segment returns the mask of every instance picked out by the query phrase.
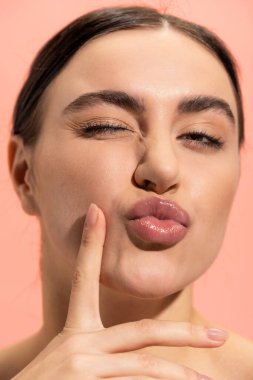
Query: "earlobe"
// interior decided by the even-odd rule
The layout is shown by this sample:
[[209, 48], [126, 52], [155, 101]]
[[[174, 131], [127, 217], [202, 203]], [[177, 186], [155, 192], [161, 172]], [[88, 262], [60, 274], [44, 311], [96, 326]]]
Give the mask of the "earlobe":
[[31, 148], [24, 146], [23, 139], [19, 136], [15, 135], [10, 138], [8, 146], [8, 162], [9, 170], [14, 188], [21, 202], [22, 208], [27, 214], [34, 215], [38, 215], [38, 208], [36, 204], [34, 193], [31, 181], [29, 180], [31, 171]]

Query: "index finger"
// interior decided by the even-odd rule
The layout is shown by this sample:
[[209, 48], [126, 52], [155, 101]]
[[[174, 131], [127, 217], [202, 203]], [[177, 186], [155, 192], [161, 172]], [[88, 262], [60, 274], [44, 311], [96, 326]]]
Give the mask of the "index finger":
[[99, 308], [99, 282], [104, 242], [105, 238], [105, 218], [103, 213], [95, 204], [91, 204], [86, 216], [81, 243], [77, 258], [77, 263], [72, 282], [72, 287], [69, 304], [68, 313], [64, 329], [64, 331], [87, 331], [101, 330], [103, 326], [100, 315]]

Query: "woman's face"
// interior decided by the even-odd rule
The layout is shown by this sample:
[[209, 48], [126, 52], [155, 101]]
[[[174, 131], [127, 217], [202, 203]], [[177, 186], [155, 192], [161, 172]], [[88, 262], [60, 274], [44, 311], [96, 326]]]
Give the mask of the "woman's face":
[[[115, 32], [92, 41], [78, 51], [68, 64], [51, 84], [46, 93], [44, 116], [41, 134], [33, 152], [33, 191], [38, 207], [42, 230], [47, 276], [70, 283], [80, 242], [85, 215], [91, 202], [96, 203], [105, 213], [107, 229], [101, 273], [101, 283], [122, 292], [145, 298], [166, 296], [180, 290], [198, 277], [208, 268], [215, 258], [221, 245], [228, 216], [239, 178], [240, 166], [236, 101], [228, 75], [219, 61], [202, 46], [187, 37], [169, 29], [157, 30], [136, 30]], [[184, 238], [172, 246], [144, 242], [133, 239], [126, 227], [126, 213], [133, 204], [151, 196], [174, 201], [190, 215], [190, 225]], [[105, 90], [124, 92], [140, 101], [143, 109], [134, 109], [107, 101], [90, 99], [81, 107], [66, 107], [81, 95]], [[107, 125], [118, 126], [124, 128], [85, 133], [81, 126], [99, 126], [102, 122]], [[206, 103], [206, 97], [215, 97], [228, 104], [225, 108], [217, 101]], [[195, 131], [213, 136], [213, 138], [194, 136]], [[153, 186], [144, 187], [145, 183], [152, 183]], [[235, 119], [233, 123], [231, 111]]]

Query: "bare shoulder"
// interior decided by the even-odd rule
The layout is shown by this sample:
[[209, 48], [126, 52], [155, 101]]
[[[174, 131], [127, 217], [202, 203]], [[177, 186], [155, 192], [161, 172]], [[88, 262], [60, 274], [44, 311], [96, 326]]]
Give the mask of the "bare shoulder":
[[248, 380], [253, 380], [253, 341], [247, 339], [231, 331], [227, 330], [229, 333], [229, 337], [226, 343], [222, 347], [215, 349], [214, 355], [214, 359], [220, 367], [224, 373], [225, 378], [239, 380], [239, 379]]
[[212, 368], [217, 372], [216, 379], [220, 378], [226, 380], [253, 380], [253, 341], [249, 339], [245, 338], [221, 325], [208, 321], [202, 316], [198, 313], [196, 320], [197, 322], [210, 327], [215, 327], [223, 329], [229, 333], [229, 337], [225, 343], [225, 344], [218, 348], [213, 349], [210, 351], [211, 355]]

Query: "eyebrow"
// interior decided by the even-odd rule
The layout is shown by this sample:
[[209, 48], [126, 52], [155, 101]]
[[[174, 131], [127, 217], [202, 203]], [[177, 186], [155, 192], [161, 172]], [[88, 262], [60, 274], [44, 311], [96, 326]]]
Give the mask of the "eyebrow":
[[[99, 91], [86, 93], [81, 95], [65, 107], [62, 114], [72, 114], [100, 104], [109, 104], [117, 106], [129, 112], [139, 115], [143, 114], [146, 110], [144, 105], [140, 98], [137, 98], [123, 91], [109, 90], [103, 90]], [[204, 111], [215, 111], [223, 115], [229, 119], [229, 121], [235, 124], [235, 117], [228, 103], [224, 100], [218, 97], [201, 95], [195, 95], [191, 96], [188, 96], [180, 101], [177, 107], [177, 111], [179, 114], [198, 113]]]
[[66, 114], [80, 111], [92, 106], [95, 106], [101, 104], [111, 104], [119, 107], [131, 112], [135, 114], [141, 114], [146, 110], [141, 100], [134, 97], [127, 93], [122, 91], [108, 90], [101, 90], [103, 91], [85, 93], [80, 96], [72, 102], [64, 109], [63, 113]]
[[186, 113], [199, 112], [211, 110], [217, 111], [227, 117], [229, 121], [235, 124], [235, 117], [228, 103], [224, 100], [220, 98], [212, 96], [206, 96], [200, 95], [198, 96], [190, 96], [184, 99], [179, 103], [178, 108], [178, 113]]

